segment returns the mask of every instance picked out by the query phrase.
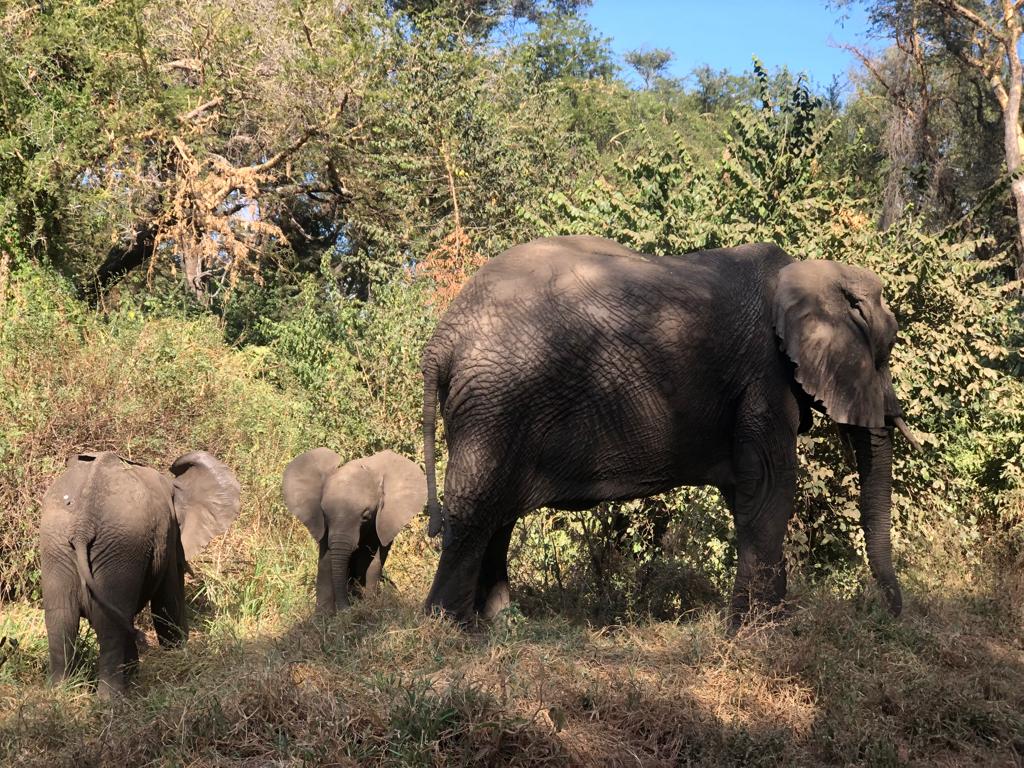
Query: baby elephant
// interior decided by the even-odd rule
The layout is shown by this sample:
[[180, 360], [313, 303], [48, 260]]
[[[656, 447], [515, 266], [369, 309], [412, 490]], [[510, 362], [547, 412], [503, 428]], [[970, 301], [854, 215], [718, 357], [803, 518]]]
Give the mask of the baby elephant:
[[187, 636], [184, 593], [185, 562], [202, 550], [213, 537], [225, 531], [239, 513], [239, 484], [230, 470], [207, 452], [192, 452], [177, 458], [167, 474], [122, 458], [111, 452], [72, 455], [64, 472], [55, 480], [43, 498], [40, 537], [43, 601], [48, 639], [52, 683], [62, 681], [75, 667], [74, 651], [81, 616], [87, 619], [96, 632], [99, 645], [99, 694], [105, 697], [125, 689], [127, 674], [139, 659], [133, 618], [149, 602], [156, 631], [162, 646], [178, 644]]
[[423, 509], [426, 501], [425, 474], [414, 462], [389, 450], [343, 464], [338, 454], [326, 448], [315, 448], [299, 455], [286, 467], [283, 479], [283, 495], [287, 507], [306, 527], [319, 545], [319, 560], [316, 587], [318, 613], [327, 614], [349, 606], [349, 589], [357, 583], [368, 593], [376, 589], [390, 546], [398, 531]]

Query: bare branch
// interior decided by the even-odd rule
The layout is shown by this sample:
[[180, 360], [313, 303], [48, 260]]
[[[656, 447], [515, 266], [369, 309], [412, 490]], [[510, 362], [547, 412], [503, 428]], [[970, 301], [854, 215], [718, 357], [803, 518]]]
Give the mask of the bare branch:
[[875, 65], [873, 59], [859, 49], [852, 45], [842, 44], [840, 47], [855, 55], [865, 68], [883, 88], [887, 93], [891, 93], [892, 87]]
[[986, 20], [956, 0], [938, 0], [938, 5], [955, 14], [982, 30], [993, 38], [999, 39], [1000, 36], [995, 28]]
[[187, 113], [177, 116], [177, 120], [183, 124], [191, 121], [206, 111], [223, 103], [223, 98], [218, 96], [198, 106], [194, 109]]
[[196, 58], [182, 58], [171, 61], [162, 63], [158, 65], [157, 69], [164, 71], [174, 69], [179, 69], [187, 71], [199, 72], [202, 67], [202, 62]]

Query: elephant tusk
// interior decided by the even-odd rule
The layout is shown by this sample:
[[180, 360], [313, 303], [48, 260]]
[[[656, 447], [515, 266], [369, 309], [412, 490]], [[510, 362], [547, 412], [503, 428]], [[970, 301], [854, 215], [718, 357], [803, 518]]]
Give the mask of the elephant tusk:
[[916, 452], [923, 452], [922, 446], [914, 436], [905, 422], [901, 417], [894, 417], [893, 423], [901, 433], [908, 441]]

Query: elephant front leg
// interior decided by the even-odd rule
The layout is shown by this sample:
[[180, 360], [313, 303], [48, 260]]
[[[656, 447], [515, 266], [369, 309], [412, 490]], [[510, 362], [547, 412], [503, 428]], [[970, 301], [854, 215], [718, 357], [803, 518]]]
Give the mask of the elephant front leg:
[[164, 647], [175, 647], [184, 642], [188, 633], [184, 593], [184, 557], [180, 552], [179, 557], [171, 564], [162, 581], [150, 601], [150, 606], [154, 625], [160, 645]]
[[386, 559], [389, 547], [383, 545], [377, 549], [366, 570], [364, 592], [369, 595], [374, 594], [379, 587], [380, 582], [382, 578], [382, 571], [384, 563]]
[[330, 558], [328, 554], [329, 550], [326, 535], [319, 543], [319, 552], [316, 582], [316, 615], [328, 615], [334, 613], [334, 591], [332, 579]]
[[723, 491], [733, 514], [736, 532], [738, 565], [730, 612], [731, 623], [735, 628], [754, 604], [773, 606], [781, 602], [788, 590], [783, 545], [789, 519], [792, 513], [796, 482], [795, 467], [778, 467], [775, 457], [754, 445], [745, 443], [739, 449], [735, 485]]

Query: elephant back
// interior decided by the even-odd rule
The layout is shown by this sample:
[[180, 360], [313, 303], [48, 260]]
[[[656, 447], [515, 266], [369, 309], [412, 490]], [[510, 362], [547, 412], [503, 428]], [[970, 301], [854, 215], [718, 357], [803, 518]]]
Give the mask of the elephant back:
[[65, 471], [57, 478], [45, 494], [42, 505], [43, 526], [66, 530], [69, 538], [82, 537], [92, 539], [105, 529], [116, 530], [119, 536], [139, 536], [147, 539], [167, 529], [171, 519], [170, 496], [163, 487], [166, 483], [160, 474], [151, 468], [126, 460], [112, 452], [74, 454], [69, 458]]

